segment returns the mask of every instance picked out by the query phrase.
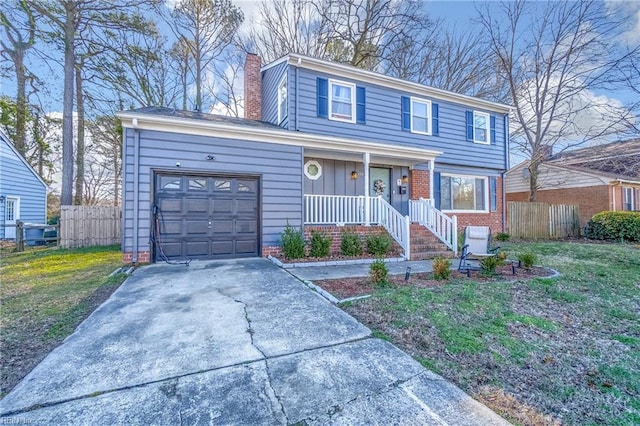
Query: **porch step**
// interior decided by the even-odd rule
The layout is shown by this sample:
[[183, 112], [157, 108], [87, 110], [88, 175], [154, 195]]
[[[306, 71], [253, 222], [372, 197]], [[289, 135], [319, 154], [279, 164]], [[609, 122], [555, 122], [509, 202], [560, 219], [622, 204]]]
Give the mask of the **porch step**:
[[438, 257], [442, 257], [449, 258], [453, 257], [453, 252], [430, 231], [426, 228], [418, 224], [412, 224], [410, 229], [411, 235], [411, 260], [419, 260], [432, 259]]

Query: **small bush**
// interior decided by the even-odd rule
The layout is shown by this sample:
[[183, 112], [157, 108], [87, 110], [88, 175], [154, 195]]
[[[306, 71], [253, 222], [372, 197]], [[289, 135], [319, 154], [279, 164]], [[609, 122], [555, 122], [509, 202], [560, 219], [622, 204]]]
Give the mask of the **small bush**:
[[310, 249], [309, 256], [319, 258], [326, 257], [329, 255], [332, 243], [332, 238], [319, 231], [311, 231]]
[[524, 268], [529, 269], [537, 262], [537, 258], [535, 254], [528, 252], [526, 253], [519, 254], [518, 259], [521, 263]]
[[498, 268], [499, 261], [497, 257], [498, 256], [492, 256], [490, 257], [485, 257], [480, 263], [481, 270], [483, 274], [490, 275], [496, 274], [495, 273], [497, 266]]
[[388, 284], [387, 278], [388, 276], [388, 269], [386, 263], [380, 259], [378, 259], [371, 264], [369, 270], [369, 275], [371, 282], [377, 285], [384, 285]]
[[510, 237], [511, 236], [507, 233], [504, 232], [500, 232], [496, 235], [496, 239], [499, 241], [504, 242], [509, 241]]
[[378, 256], [385, 256], [388, 252], [391, 247], [392, 242], [391, 238], [384, 234], [369, 235], [366, 240], [367, 249], [368, 253]]
[[444, 258], [435, 258], [432, 263], [433, 273], [433, 277], [438, 280], [448, 280], [451, 275], [451, 260]]
[[498, 266], [504, 266], [508, 257], [508, 253], [504, 251], [499, 251], [497, 254]]
[[640, 242], [640, 212], [620, 211], [615, 212], [611, 211], [598, 213], [591, 218], [586, 227], [585, 232], [586, 237], [591, 239], [628, 241], [635, 242]]
[[305, 245], [302, 230], [297, 230], [288, 224], [281, 235], [281, 245], [283, 253], [286, 259], [297, 259], [305, 257]]
[[354, 233], [345, 232], [342, 236], [341, 245], [341, 254], [347, 256], [360, 256], [362, 253], [362, 244], [358, 235]]

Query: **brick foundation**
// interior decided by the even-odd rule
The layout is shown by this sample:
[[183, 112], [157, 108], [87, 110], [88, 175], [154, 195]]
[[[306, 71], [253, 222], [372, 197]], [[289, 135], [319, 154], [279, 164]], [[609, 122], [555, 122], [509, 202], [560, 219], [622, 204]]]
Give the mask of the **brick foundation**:
[[[138, 252], [138, 255], [137, 259], [138, 263], [150, 263], [150, 252], [146, 251], [142, 251], [144, 252]], [[123, 253], [123, 258], [122, 256], [123, 263], [127, 264], [131, 264], [133, 261], [133, 253], [131, 252], [125, 252], [127, 253]]]
[[426, 170], [410, 170], [410, 199], [431, 198], [430, 191], [430, 171]]
[[[605, 185], [585, 187], [556, 189], [550, 190], [537, 190], [537, 201], [553, 204], [563, 204], [578, 205], [581, 224], [583, 227], [588, 222], [593, 215], [599, 212], [613, 210], [613, 204], [611, 201], [610, 187]], [[529, 201], [529, 192], [506, 193], [507, 201], [525, 202]], [[620, 191], [619, 188], [614, 188], [617, 189], [616, 207], [619, 211], [621, 207]]]

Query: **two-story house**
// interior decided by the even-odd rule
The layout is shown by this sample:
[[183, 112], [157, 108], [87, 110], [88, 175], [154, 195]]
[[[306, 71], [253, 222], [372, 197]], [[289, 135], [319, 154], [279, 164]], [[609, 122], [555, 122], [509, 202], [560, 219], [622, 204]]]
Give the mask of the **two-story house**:
[[424, 227], [455, 252], [459, 230], [468, 225], [489, 225], [495, 232], [504, 229], [504, 174], [508, 168], [508, 106], [405, 81], [373, 72], [292, 53], [262, 68], [260, 58], [249, 54], [244, 68], [245, 118], [233, 118], [160, 107], [150, 107], [118, 113], [124, 125], [124, 180], [123, 249], [125, 262], [142, 262], [163, 259], [259, 256], [279, 251], [279, 237], [286, 225], [339, 227], [350, 224], [365, 232], [369, 226], [383, 226], [409, 256], [412, 229]]

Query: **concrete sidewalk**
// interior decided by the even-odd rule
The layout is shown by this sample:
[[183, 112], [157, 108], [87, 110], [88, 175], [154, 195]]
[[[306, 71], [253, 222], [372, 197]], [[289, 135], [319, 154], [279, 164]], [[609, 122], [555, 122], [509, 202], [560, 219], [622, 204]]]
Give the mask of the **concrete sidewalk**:
[[307, 288], [291, 275], [262, 259], [214, 262], [192, 262], [191, 266], [154, 265], [139, 269], [61, 345], [45, 358], [0, 404], [0, 423], [76, 424], [81, 425], [146, 424], [401, 424], [474, 425], [507, 424], [504, 420], [450, 383], [426, 369], [390, 343], [372, 337], [369, 329]]

